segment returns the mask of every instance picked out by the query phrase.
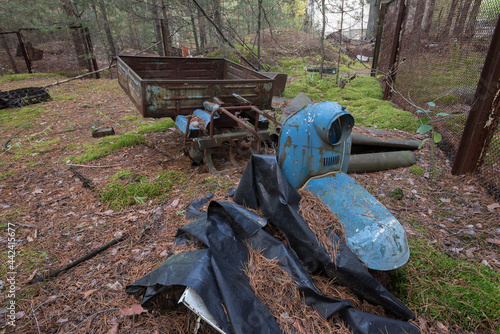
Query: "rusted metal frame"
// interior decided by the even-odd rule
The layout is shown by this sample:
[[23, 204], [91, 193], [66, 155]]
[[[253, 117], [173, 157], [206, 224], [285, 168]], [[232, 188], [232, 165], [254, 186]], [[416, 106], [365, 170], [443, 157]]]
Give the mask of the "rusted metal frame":
[[233, 95], [237, 100], [240, 104], [241, 105], [251, 105], [251, 102], [241, 96], [237, 94], [233, 93]]
[[[242, 106], [232, 106], [224, 107], [228, 110], [252, 110], [256, 112], [257, 114], [261, 115], [271, 121], [277, 124], [282, 125], [282, 123], [277, 120], [272, 116], [266, 112], [259, 109], [256, 106], [252, 105], [246, 105]], [[255, 118], [258, 119], [258, 117]]]
[[[247, 131], [242, 131], [238, 132], [232, 132], [214, 135], [213, 138], [205, 137], [193, 138], [193, 149], [200, 151], [209, 148], [220, 147], [224, 141], [225, 142], [232, 140], [236, 140], [244, 138], [251, 134]], [[258, 133], [260, 137], [264, 140], [268, 140], [270, 135], [269, 130], [259, 130]]]
[[398, 57], [399, 55], [400, 39], [402, 30], [402, 26], [406, 10], [405, 0], [399, 0], [399, 9], [397, 21], [396, 26], [396, 32], [393, 37], [392, 49], [390, 53], [391, 67], [387, 79], [390, 84], [385, 84], [384, 90], [383, 99], [386, 100], [390, 97], [391, 93], [391, 87], [394, 83], [396, 77]]
[[[235, 110], [239, 111], [235, 113], [236, 116], [239, 116], [240, 112], [238, 112], [243, 110], [247, 111], [253, 110], [252, 106], [250, 105], [243, 105], [241, 106], [231, 106], [223, 107], [227, 110]], [[255, 116], [254, 130], [257, 132], [258, 130], [259, 118], [257, 113]], [[247, 102], [242, 102], [244, 103], [249, 102], [245, 100]]]
[[222, 100], [215, 96], [216, 97], [213, 97], [214, 104], [215, 103], [219, 105], [219, 106], [223, 106], [225, 104]]
[[477, 87], [473, 103], [470, 110], [461, 139], [452, 169], [452, 174], [457, 175], [474, 172], [476, 172], [484, 159], [487, 149], [500, 118], [499, 97], [500, 61], [500, 19], [498, 19]]
[[251, 102], [240, 96], [236, 94], [233, 94], [233, 96], [237, 99], [239, 103], [245, 106], [250, 106], [252, 110], [256, 112], [258, 114], [277, 124], [282, 125], [282, 123], [278, 121], [272, 116], [264, 111], [263, 111], [252, 105], [251, 106]]
[[261, 110], [254, 106], [251, 106], [252, 111], [253, 110], [260, 115], [261, 115], [271, 121], [277, 124], [282, 125], [282, 122], [278, 121], [277, 119], [266, 112]]
[[31, 61], [27, 52], [23, 38], [20, 30], [16, 32], [17, 37], [20, 44], [22, 53], [28, 70], [28, 73], [34, 73], [32, 66]]
[[[260, 152], [261, 146], [260, 140], [261, 141], [260, 135], [258, 134], [257, 130], [253, 128], [240, 119], [236, 116], [232, 114], [229, 110], [225, 109], [225, 107], [220, 107], [218, 108], [213, 110], [211, 114], [211, 119], [210, 124], [209, 135], [212, 140], [213, 136], [213, 122], [215, 113], [219, 112], [219, 111], [225, 114], [233, 120], [238, 124], [243, 127], [249, 131], [256, 137], [257, 141], [257, 154], [261, 153]], [[237, 108], [241, 109], [243, 107], [227, 107], [233, 109]], [[257, 121], [258, 123], [258, 119], [257, 117]]]

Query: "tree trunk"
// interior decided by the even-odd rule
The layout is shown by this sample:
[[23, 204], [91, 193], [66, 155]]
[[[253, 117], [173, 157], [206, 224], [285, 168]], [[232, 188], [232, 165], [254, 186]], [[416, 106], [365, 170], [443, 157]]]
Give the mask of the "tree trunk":
[[477, 17], [478, 16], [482, 0], [475, 0], [470, 14], [467, 23], [466, 28], [464, 32], [465, 36], [463, 37], [468, 38], [472, 38], [474, 35]]
[[80, 33], [79, 28], [70, 28], [77, 25], [81, 25], [80, 19], [77, 15], [73, 10], [71, 4], [70, 0], [62, 0], [62, 6], [64, 11], [68, 18], [68, 24], [72, 37], [76, 55], [77, 55], [78, 65], [79, 69], [85, 68], [92, 72], [91, 65], [85, 52], [85, 44], [82, 38], [82, 34]]
[[464, 30], [465, 23], [467, 19], [469, 10], [470, 10], [471, 1], [467, 0], [463, 2], [461, 7], [460, 8], [460, 15], [455, 25], [453, 32], [453, 36], [457, 38], [461, 38]]
[[321, 6], [322, 22], [322, 26], [320, 39], [321, 55], [321, 61], [319, 75], [321, 80], [323, 77], [323, 71], [325, 54], [324, 39], [325, 39], [326, 19], [326, 11], [325, 0], [321, 0]]
[[370, 2], [369, 19], [368, 18], [367, 32], [366, 34], [368, 39], [376, 37], [378, 24], [377, 23], [379, 17], [380, 9], [380, 0], [371, 0]]
[[131, 25], [129, 25], [129, 33], [131, 40], [130, 42], [132, 47], [138, 50], [142, 50], [143, 49], [143, 45], [140, 41], [142, 40], [138, 38], [137, 31], [137, 26], [135, 16], [133, 13], [130, 13]]
[[456, 11], [459, 1], [460, 0], [452, 0], [451, 7], [450, 5], [450, 10], [448, 14], [446, 22], [445, 29], [447, 28], [449, 30], [444, 30], [443, 28], [444, 34], [444, 36], [442, 37], [448, 38], [451, 34], [452, 29], [451, 29], [454, 16], [455, 16]]
[[200, 9], [198, 7], [197, 10], [198, 16], [197, 16], [199, 31], [200, 43], [200, 47], [202, 51], [205, 50], [207, 40], [206, 33], [206, 28], [205, 19]]
[[261, 22], [262, 4], [262, 0], [258, 0], [258, 13], [257, 32], [257, 49], [258, 67], [260, 71], [260, 58], [261, 30]]
[[426, 7], [426, 1], [422, 0], [419, 0], [417, 3], [414, 19], [412, 29], [412, 34], [416, 45], [420, 45], [421, 33], [421, 28], [424, 15], [425, 5]]
[[193, 11], [193, 7], [191, 2], [189, 2], [189, 11], [192, 29], [196, 47], [196, 53], [200, 53], [200, 47], [197, 30], [196, 28], [194, 12]]
[[423, 1], [421, 0], [417, 2], [417, 4], [412, 30], [412, 34], [420, 34], [425, 9], [426, 5], [426, 1], [425, 0]]
[[[84, 44], [86, 52], [88, 56], [87, 58], [90, 65], [89, 66], [90, 72], [95, 72], [99, 70], [98, 65], [96, 60], [89, 30], [87, 27], [83, 27], [85, 28], [81, 28], [82, 37], [84, 41]], [[100, 74], [101, 73], [97, 72], [95, 74], [96, 79], [100, 79]]]
[[213, 0], [213, 13], [214, 21], [217, 26], [221, 27], [222, 20], [221, 17], [222, 13], [221, 12], [221, 0]]
[[162, 2], [162, 8], [163, 20], [161, 20], [162, 34], [163, 38], [165, 55], [167, 56], [171, 56], [172, 48], [172, 43], [171, 39], [169, 26], [169, 22], [166, 5], [164, 1], [165, 0], [161, 0]]
[[[157, 0], [152, 0], [152, 3], [151, 10], [154, 22], [154, 27], [156, 39], [156, 42], [162, 42], [161, 23], [159, 19], [158, 10]], [[164, 49], [162, 44], [161, 44], [156, 48], [159, 55], [160, 56], [164, 56]]]
[[[344, 0], [342, 0], [341, 3], [341, 13], [340, 28], [339, 33], [340, 31], [339, 42], [339, 47], [336, 76], [336, 83], [338, 86], [339, 82], [339, 78], [341, 55], [342, 51], [343, 35], [343, 29], [344, 9]], [[373, 1], [375, 0], [371, 0]]]
[[427, 0], [426, 3], [424, 16], [422, 24], [422, 32], [424, 36], [429, 36], [429, 33], [432, 26], [435, 4], [436, 0]]
[[109, 21], [107, 15], [106, 9], [103, 0], [97, 0], [98, 5], [101, 12], [102, 17], [105, 31], [108, 43], [108, 56], [111, 61], [112, 57], [116, 55], [116, 49], [115, 45], [111, 31]]

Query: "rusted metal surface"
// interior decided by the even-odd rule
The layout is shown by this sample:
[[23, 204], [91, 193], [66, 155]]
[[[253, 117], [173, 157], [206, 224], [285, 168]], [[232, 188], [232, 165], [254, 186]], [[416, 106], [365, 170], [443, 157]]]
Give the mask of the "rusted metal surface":
[[284, 92], [286, 85], [288, 76], [285, 73], [269, 72], [260, 71], [258, 72], [274, 80], [273, 87], [273, 96], [282, 96]]
[[191, 114], [195, 109], [203, 108], [203, 102], [211, 99], [216, 96], [230, 104], [237, 103], [234, 93], [243, 97], [259, 108], [271, 107], [273, 87], [273, 79], [225, 59], [219, 58], [189, 58], [118, 56], [118, 79], [121, 86], [144, 117], [172, 117]]
[[223, 107], [217, 104], [209, 102], [204, 102], [205, 109], [212, 111], [211, 112], [211, 118], [209, 135], [212, 140], [214, 136], [214, 129], [213, 122], [215, 114], [222, 113], [226, 115], [233, 120], [240, 126], [246, 129], [255, 136], [257, 144], [257, 154], [260, 154], [261, 144], [261, 139], [257, 131], [258, 127], [259, 116], [255, 117], [255, 123], [253, 128], [244, 120], [237, 117], [236, 114], [231, 113], [228, 109], [234, 110], [238, 110], [245, 107], [251, 110], [251, 106], [241, 106], [227, 107]]

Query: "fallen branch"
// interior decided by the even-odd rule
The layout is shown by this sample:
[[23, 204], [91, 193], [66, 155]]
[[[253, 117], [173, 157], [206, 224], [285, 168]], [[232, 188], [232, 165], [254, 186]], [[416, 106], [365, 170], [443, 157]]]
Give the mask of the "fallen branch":
[[110, 68], [117, 65], [114, 64], [114, 59], [107, 68], [104, 68], [96, 71], [90, 72], [67, 79], [66, 80], [58, 81], [54, 83], [43, 86], [40, 88], [45, 88], [50, 87], [64, 83], [72, 81], [78, 79], [94, 74], [108, 70], [112, 69]]
[[28, 282], [28, 284], [33, 284], [38, 283], [57, 276], [62, 272], [72, 268], [81, 263], [93, 257], [119, 242], [123, 241], [130, 234], [126, 233], [114, 239], [102, 246], [96, 249], [63, 267], [52, 272], [44, 276], [36, 278]]
[[15, 135], [8, 139], [6, 143], [5, 143], [3, 148], [5, 149], [3, 150], [8, 150], [8, 144], [15, 138], [23, 131], [25, 130], [23, 129], [19, 131], [15, 134]]
[[[76, 164], [68, 163], [64, 165], [71, 166], [79, 167], [94, 168], [107, 168], [120, 167], [121, 165], [122, 164], [108, 165], [100, 166], [92, 165]], [[71, 167], [70, 170], [72, 169]]]
[[68, 169], [75, 174], [83, 183], [83, 187], [88, 189], [92, 189], [93, 187], [91, 184], [92, 180], [86, 178], [80, 173], [75, 170], [71, 167]]

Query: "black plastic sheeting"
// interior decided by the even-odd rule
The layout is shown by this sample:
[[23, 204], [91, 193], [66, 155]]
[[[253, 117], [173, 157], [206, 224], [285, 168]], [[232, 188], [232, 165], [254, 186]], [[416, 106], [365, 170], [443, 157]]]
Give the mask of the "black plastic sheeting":
[[280, 329], [270, 312], [261, 300], [255, 295], [243, 270], [249, 256], [247, 245], [262, 252], [267, 259], [275, 259], [293, 278], [307, 305], [315, 308], [325, 318], [336, 316], [347, 324], [354, 333], [419, 333], [418, 328], [408, 322], [379, 316], [356, 310], [349, 301], [322, 295], [314, 286], [308, 272], [321, 272], [347, 286], [361, 298], [382, 306], [389, 312], [402, 319], [414, 318], [414, 314], [373, 278], [345, 243], [332, 232], [331, 236], [340, 244], [335, 261], [330, 258], [298, 212], [300, 196], [284, 177], [274, 157], [264, 156], [253, 156], [235, 193], [234, 200], [253, 208], [261, 208], [264, 215], [285, 234], [292, 249], [290, 250], [261, 228], [269, 221], [236, 204], [227, 202], [211, 202], [207, 213], [199, 212], [200, 208], [212, 198], [212, 193], [192, 204], [188, 211], [188, 217], [196, 220], [180, 228], [176, 236], [176, 243], [195, 239], [209, 248], [175, 255], [167, 259], [160, 267], [127, 287], [126, 292], [132, 294], [143, 294], [142, 307], [149, 308], [153, 307], [155, 298], [159, 298], [175, 287], [191, 287], [198, 293], [217, 322], [226, 333], [281, 333]]
[[382, 306], [389, 313], [401, 319], [415, 319], [414, 313], [410, 310], [371, 276], [363, 264], [350, 249], [345, 242], [333, 233], [331, 235], [339, 246], [336, 259], [331, 259], [324, 248], [317, 240], [315, 236], [299, 213], [299, 204], [301, 197], [297, 191], [292, 187], [283, 174], [274, 156], [253, 155], [245, 171], [234, 196], [234, 202], [253, 209], [261, 209], [264, 216], [268, 217], [271, 223], [280, 229], [285, 235], [291, 247], [308, 271], [312, 273], [317, 273], [321, 272], [327, 276], [336, 279], [337, 283], [348, 287], [360, 298], [364, 299], [373, 304]]
[[7, 91], [0, 91], [0, 109], [7, 108], [14, 108], [26, 106], [32, 104], [40, 103], [51, 99], [50, 95], [44, 88], [38, 87], [28, 87]]
[[[323, 317], [328, 318], [336, 315], [352, 328], [353, 333], [419, 333], [418, 329], [407, 322], [383, 317], [355, 310], [350, 302], [322, 295], [314, 286], [310, 277], [298, 258], [279, 241], [263, 230], [261, 226], [267, 222], [261, 217], [233, 203], [223, 202], [211, 202], [208, 208], [208, 213], [181, 228], [178, 233], [177, 241], [184, 241], [186, 236], [196, 239], [210, 248], [175, 255], [166, 260], [162, 265], [146, 276], [126, 287], [126, 292], [132, 294], [144, 294], [142, 305], [147, 308], [153, 305], [154, 298], [177, 286], [189, 286], [198, 293], [217, 322], [226, 333], [282, 333], [272, 315], [260, 299], [255, 295], [243, 270], [249, 256], [246, 244], [261, 251], [267, 259], [278, 259], [278, 263], [292, 276], [304, 298], [305, 303], [316, 309]], [[205, 198], [196, 203], [201, 206], [209, 199]]]

